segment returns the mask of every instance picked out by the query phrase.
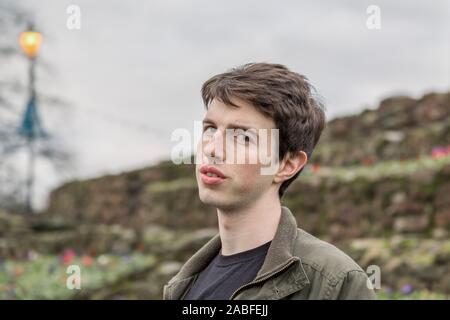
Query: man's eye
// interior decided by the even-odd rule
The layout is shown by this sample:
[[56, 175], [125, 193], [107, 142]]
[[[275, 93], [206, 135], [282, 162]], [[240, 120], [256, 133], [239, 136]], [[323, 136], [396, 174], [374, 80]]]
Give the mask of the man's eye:
[[250, 136], [244, 133], [238, 133], [234, 136], [237, 137], [238, 137], [241, 142], [242, 140], [247, 143], [251, 142], [251, 140], [252, 140]]
[[210, 135], [214, 134], [214, 133], [216, 129], [214, 127], [208, 126], [209, 127], [204, 127], [203, 132], [205, 133], [203, 134]]

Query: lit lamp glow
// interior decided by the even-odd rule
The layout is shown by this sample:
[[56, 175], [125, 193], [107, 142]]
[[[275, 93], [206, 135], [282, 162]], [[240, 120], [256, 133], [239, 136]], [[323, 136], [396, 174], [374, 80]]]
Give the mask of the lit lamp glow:
[[42, 36], [39, 32], [33, 31], [26, 31], [21, 33], [20, 38], [20, 44], [22, 49], [27, 56], [32, 59], [33, 58], [37, 55], [39, 49], [42, 42]]

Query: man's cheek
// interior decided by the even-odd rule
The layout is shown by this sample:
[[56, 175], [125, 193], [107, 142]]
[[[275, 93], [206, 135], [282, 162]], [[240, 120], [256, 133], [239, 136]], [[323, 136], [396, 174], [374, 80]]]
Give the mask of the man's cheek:
[[251, 169], [240, 172], [236, 176], [238, 180], [237, 181], [236, 191], [243, 194], [247, 194], [253, 191], [257, 186], [258, 181], [259, 169], [257, 168], [251, 168]]

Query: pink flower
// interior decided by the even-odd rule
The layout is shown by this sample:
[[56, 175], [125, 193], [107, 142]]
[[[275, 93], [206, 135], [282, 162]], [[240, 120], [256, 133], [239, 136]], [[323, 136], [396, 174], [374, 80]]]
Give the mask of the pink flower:
[[62, 263], [66, 265], [68, 265], [72, 263], [76, 256], [76, 254], [74, 250], [70, 249], [66, 249], [63, 254], [61, 258]]
[[373, 164], [374, 162], [374, 161], [373, 157], [368, 156], [368, 157], [363, 158], [363, 160], [362, 161], [365, 166], [369, 166]]
[[12, 273], [13, 273], [14, 276], [17, 277], [21, 276], [24, 272], [24, 268], [20, 266], [15, 266]]
[[450, 154], [450, 146], [445, 147], [439, 146], [433, 148], [431, 154], [432, 158], [437, 159], [445, 157]]
[[321, 167], [317, 164], [311, 164], [311, 170], [314, 174], [315, 173], [319, 172], [320, 168]]
[[84, 255], [82, 258], [82, 264], [87, 267], [92, 265], [93, 264], [93, 260], [91, 256], [87, 255]]

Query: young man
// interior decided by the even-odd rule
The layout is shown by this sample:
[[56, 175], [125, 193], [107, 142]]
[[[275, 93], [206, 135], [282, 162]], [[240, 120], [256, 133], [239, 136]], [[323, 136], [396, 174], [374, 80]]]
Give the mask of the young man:
[[[318, 239], [297, 227], [296, 220], [288, 208], [281, 205], [281, 199], [287, 188], [300, 174], [318, 141], [325, 124], [324, 108], [314, 99], [312, 88], [305, 77], [278, 64], [256, 63], [246, 65], [215, 76], [205, 82], [202, 88], [202, 97], [207, 110], [203, 123], [203, 137], [197, 152], [196, 176], [201, 201], [217, 208], [219, 233], [194, 254], [164, 288], [164, 299], [372, 299], [376, 298], [365, 273], [351, 258], [334, 246]], [[236, 161], [239, 151], [244, 154], [245, 162]]]

